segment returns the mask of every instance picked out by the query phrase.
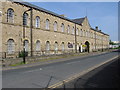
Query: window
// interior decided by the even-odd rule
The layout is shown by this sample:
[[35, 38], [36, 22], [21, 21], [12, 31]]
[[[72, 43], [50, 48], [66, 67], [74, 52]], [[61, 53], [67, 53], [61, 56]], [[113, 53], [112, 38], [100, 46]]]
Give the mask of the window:
[[28, 15], [29, 14], [25, 13], [23, 15], [23, 25], [26, 26], [28, 25]]
[[62, 23], [61, 27], [61, 31], [64, 32], [64, 24]]
[[54, 25], [54, 31], [57, 31], [57, 22], [55, 20]]
[[14, 13], [13, 9], [9, 8], [11, 9], [8, 9], [7, 14], [7, 22], [12, 23], [14, 22]]
[[46, 51], [49, 51], [50, 49], [50, 44], [48, 40], [46, 43]]
[[29, 52], [27, 51], [29, 51], [29, 41], [27, 40], [25, 40], [25, 51]]
[[82, 28], [80, 31], [80, 36], [84, 35], [83, 34]]
[[67, 33], [69, 34], [70, 32], [70, 26], [68, 25]]
[[40, 42], [41, 41], [37, 40], [36, 45], [36, 51], [40, 51]]
[[62, 50], [63, 52], [65, 48], [64, 43], [63, 41], [61, 47], [62, 45]]
[[55, 51], [58, 51], [58, 44], [59, 43], [55, 42]]
[[40, 17], [38, 16], [36, 16], [36, 26], [35, 24], [36, 28], [38, 28], [40, 27]]
[[72, 34], [76, 33], [75, 32], [74, 26], [72, 29]]
[[46, 19], [46, 29], [49, 30], [49, 21], [50, 20]]
[[79, 29], [77, 27], [76, 31], [76, 35], [79, 35]]
[[8, 47], [7, 45], [8, 53], [9, 54], [13, 54], [13, 53], [15, 50], [15, 44], [13, 39], [9, 39], [7, 43]]

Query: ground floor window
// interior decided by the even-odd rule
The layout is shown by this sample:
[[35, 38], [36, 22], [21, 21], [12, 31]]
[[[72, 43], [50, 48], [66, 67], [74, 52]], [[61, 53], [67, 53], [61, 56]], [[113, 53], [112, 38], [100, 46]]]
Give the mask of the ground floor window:
[[36, 45], [36, 51], [40, 51], [40, 42], [41, 41], [37, 40]]
[[49, 51], [50, 49], [50, 42], [48, 40], [46, 43], [46, 50]]
[[13, 54], [13, 53], [15, 50], [15, 44], [13, 39], [9, 39], [7, 43], [8, 54]]
[[29, 51], [29, 41], [27, 40], [25, 40], [25, 51]]

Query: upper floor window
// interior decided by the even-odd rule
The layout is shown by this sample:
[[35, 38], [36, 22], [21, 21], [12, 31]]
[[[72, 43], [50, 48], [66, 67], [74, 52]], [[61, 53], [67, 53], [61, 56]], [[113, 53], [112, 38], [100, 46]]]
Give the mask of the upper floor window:
[[82, 28], [80, 31], [80, 36], [84, 35], [83, 34]]
[[46, 29], [49, 30], [49, 19], [46, 19]]
[[13, 23], [14, 21], [14, 10], [10, 8], [9, 10], [8, 8], [7, 15], [7, 22]]
[[70, 33], [70, 26], [68, 25], [67, 33]]
[[61, 26], [61, 31], [64, 32], [64, 27], [65, 29], [63, 22]]
[[23, 15], [23, 25], [26, 26], [28, 25], [28, 15], [29, 14], [25, 13]]
[[72, 34], [76, 33], [75, 32], [74, 26], [72, 29]]
[[54, 25], [54, 31], [57, 31], [57, 22], [55, 20]]
[[35, 24], [36, 28], [38, 28], [40, 27], [40, 17], [38, 16], [36, 16], [36, 26]]
[[79, 35], [79, 29], [77, 27], [76, 31], [76, 35]]

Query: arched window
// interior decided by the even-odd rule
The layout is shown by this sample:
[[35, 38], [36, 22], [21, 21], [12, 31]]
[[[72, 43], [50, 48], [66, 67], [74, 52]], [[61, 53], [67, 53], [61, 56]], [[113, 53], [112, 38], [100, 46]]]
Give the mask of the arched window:
[[55, 51], [58, 51], [58, 44], [59, 43], [55, 42]]
[[74, 26], [72, 29], [72, 34], [76, 33], [75, 32]]
[[62, 50], [63, 52], [65, 48], [64, 43], [63, 41], [61, 47], [62, 45]]
[[70, 32], [70, 26], [68, 25], [67, 33], [69, 34]]
[[14, 21], [14, 10], [10, 8], [7, 10], [7, 22], [13, 23]]
[[28, 15], [29, 14], [25, 13], [23, 15], [23, 25], [26, 26], [28, 25]]
[[55, 20], [54, 25], [54, 31], [57, 31], [57, 22]]
[[77, 27], [76, 31], [76, 35], [79, 35], [79, 29]]
[[50, 20], [46, 19], [46, 29], [49, 30], [49, 21]]
[[61, 32], [64, 32], [64, 27], [65, 29], [63, 22], [61, 25]]
[[7, 44], [8, 54], [13, 54], [13, 53], [15, 50], [15, 44], [13, 39], [9, 39], [7, 42]]
[[36, 42], [36, 51], [40, 51], [40, 41], [38, 39]]
[[50, 49], [50, 42], [48, 40], [46, 43], [46, 51], [49, 51]]
[[27, 40], [25, 40], [25, 51], [29, 52], [27, 51], [29, 51], [29, 41]]
[[84, 35], [83, 34], [82, 28], [80, 31], [80, 36]]
[[40, 26], [40, 17], [38, 16], [36, 16], [36, 23], [35, 24], [36, 28], [39, 28]]

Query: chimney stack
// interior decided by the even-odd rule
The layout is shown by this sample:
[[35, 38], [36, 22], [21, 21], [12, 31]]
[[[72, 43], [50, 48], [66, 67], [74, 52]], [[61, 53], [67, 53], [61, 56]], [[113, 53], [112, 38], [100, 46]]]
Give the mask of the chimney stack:
[[98, 26], [95, 27], [98, 32]]

